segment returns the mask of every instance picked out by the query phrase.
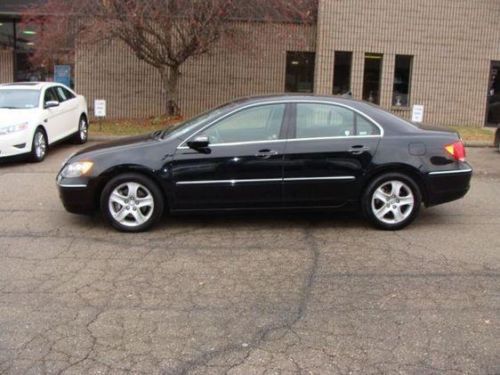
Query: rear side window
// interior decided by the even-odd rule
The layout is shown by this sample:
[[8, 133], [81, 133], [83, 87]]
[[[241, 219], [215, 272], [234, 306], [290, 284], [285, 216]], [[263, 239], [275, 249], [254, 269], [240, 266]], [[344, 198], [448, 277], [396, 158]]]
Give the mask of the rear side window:
[[296, 138], [322, 138], [379, 135], [380, 133], [378, 127], [360, 115], [350, 109], [339, 106], [327, 104], [309, 103], [297, 103]]

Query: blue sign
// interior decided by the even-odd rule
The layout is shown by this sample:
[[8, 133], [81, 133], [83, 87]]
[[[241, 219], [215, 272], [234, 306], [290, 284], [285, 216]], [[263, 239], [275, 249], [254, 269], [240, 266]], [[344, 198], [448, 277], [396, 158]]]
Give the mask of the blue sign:
[[69, 87], [71, 87], [71, 66], [69, 65], [55, 65], [54, 68], [54, 81], [57, 83], [63, 84]]

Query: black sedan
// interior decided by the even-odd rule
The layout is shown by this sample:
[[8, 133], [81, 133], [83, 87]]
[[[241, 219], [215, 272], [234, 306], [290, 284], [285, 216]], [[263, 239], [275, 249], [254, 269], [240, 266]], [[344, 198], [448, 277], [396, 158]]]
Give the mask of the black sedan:
[[100, 210], [114, 227], [123, 231], [134, 232], [146, 230], [159, 220], [164, 212], [177, 213], [208, 211], [290, 209], [318, 209], [361, 210], [366, 218], [379, 228], [393, 230], [404, 228], [415, 219], [422, 204], [431, 206], [459, 199], [467, 193], [473, 171], [465, 159], [465, 148], [458, 134], [451, 131], [418, 127], [370, 104], [343, 98], [308, 96], [270, 96], [243, 99], [230, 103], [163, 131], [88, 148], [70, 157], [65, 163], [57, 178], [60, 196], [66, 209], [72, 213], [85, 214]]

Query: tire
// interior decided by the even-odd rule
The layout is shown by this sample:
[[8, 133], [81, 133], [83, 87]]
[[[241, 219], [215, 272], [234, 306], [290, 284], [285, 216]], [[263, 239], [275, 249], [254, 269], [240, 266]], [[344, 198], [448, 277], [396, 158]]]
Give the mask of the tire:
[[100, 204], [101, 210], [106, 220], [115, 228], [120, 231], [127, 232], [141, 232], [149, 229], [162, 217], [164, 206], [164, 201], [163, 196], [158, 186], [151, 180], [143, 175], [131, 173], [127, 173], [118, 176], [109, 181], [106, 185], [101, 195]]
[[87, 118], [83, 115], [79, 118], [78, 130], [73, 137], [73, 142], [76, 144], [85, 144], [88, 140], [88, 134], [89, 124]]
[[411, 177], [400, 173], [386, 173], [375, 178], [370, 182], [363, 195], [361, 204], [364, 216], [377, 228], [385, 230], [399, 230], [409, 225], [418, 215], [422, 201], [422, 196], [419, 187]]
[[45, 158], [47, 153], [48, 145], [47, 137], [45, 132], [40, 126], [35, 132], [32, 142], [32, 146], [30, 154], [30, 160], [35, 163], [42, 162]]

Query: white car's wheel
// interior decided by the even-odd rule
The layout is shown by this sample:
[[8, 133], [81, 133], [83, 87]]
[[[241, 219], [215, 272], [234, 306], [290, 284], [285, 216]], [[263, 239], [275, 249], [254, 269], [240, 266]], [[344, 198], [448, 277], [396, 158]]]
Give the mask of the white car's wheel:
[[87, 142], [88, 138], [88, 134], [89, 126], [88, 121], [85, 116], [82, 115], [79, 120], [78, 132], [76, 133], [75, 134], [74, 138], [74, 142], [78, 144], [83, 144]]
[[47, 138], [45, 133], [42, 128], [38, 128], [35, 132], [32, 142], [32, 147], [30, 157], [33, 162], [39, 162], [43, 161], [45, 157], [47, 152], [48, 144]]

